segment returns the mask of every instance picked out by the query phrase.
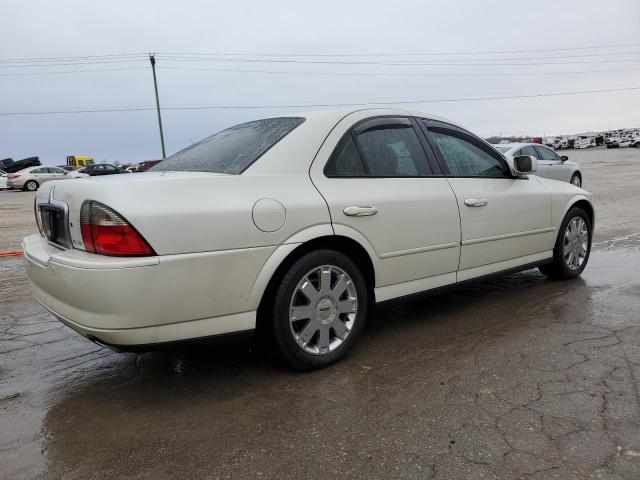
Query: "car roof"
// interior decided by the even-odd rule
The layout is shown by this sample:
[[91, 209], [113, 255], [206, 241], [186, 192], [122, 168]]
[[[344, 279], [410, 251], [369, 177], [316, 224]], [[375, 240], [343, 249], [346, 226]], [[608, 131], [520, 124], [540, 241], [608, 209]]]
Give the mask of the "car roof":
[[347, 116], [354, 113], [359, 113], [370, 114], [370, 116], [410, 116], [421, 117], [440, 121], [464, 128], [466, 128], [452, 121], [445, 118], [421, 111], [407, 109], [387, 107], [377, 108], [362, 108], [351, 107], [345, 108], [322, 109], [288, 113], [290, 114], [278, 115], [275, 117], [304, 117], [307, 121], [312, 122], [318, 120], [323, 121], [333, 119], [336, 124], [342, 119]]

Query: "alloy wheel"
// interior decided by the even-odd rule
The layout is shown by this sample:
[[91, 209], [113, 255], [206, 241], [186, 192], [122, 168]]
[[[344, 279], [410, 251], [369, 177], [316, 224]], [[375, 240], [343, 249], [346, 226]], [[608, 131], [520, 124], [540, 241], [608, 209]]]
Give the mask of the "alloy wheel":
[[358, 310], [358, 297], [355, 285], [349, 275], [343, 270], [333, 265], [323, 265], [310, 270], [298, 283], [293, 293], [290, 304], [289, 322], [291, 332], [298, 346], [308, 353], [316, 355], [322, 355], [330, 353], [344, 343], [354, 326]]
[[571, 180], [571, 183], [576, 186], [579, 187], [581, 187], [581, 180], [580, 176], [576, 175], [574, 175]]
[[587, 254], [589, 241], [589, 235], [586, 223], [582, 217], [573, 217], [567, 225], [564, 233], [563, 254], [565, 262], [568, 268], [572, 270], [578, 270], [584, 262]]

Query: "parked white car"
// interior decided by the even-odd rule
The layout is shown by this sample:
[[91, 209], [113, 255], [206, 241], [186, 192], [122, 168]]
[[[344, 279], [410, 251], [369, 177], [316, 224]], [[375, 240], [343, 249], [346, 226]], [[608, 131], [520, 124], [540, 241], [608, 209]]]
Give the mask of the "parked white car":
[[538, 168], [536, 175], [546, 178], [568, 182], [580, 187], [582, 186], [582, 173], [578, 164], [569, 160], [566, 155], [560, 156], [554, 151], [540, 144], [528, 143], [513, 143], [509, 144], [494, 145], [494, 147], [504, 154], [510, 164], [513, 162], [513, 158], [520, 155], [530, 155], [538, 160]]
[[88, 175], [75, 171], [67, 171], [58, 167], [37, 166], [27, 168], [14, 173], [8, 174], [8, 187], [12, 189], [35, 191], [45, 182], [53, 180], [61, 180], [88, 177]]
[[592, 195], [576, 186], [529, 175], [536, 170], [537, 160], [530, 156], [518, 156], [510, 165], [490, 144], [450, 122], [418, 112], [387, 109], [323, 111], [259, 120], [232, 127], [176, 153], [146, 173], [93, 178], [76, 182], [47, 182], [36, 195], [36, 214], [41, 233], [23, 239], [25, 265], [37, 299], [61, 321], [95, 342], [123, 350], [254, 329], [292, 365], [303, 370], [323, 367], [341, 358], [355, 342], [374, 303], [502, 272], [539, 267], [544, 274], [561, 278], [577, 277], [589, 259], [594, 218]]
[[7, 181], [8, 174], [2, 170], [0, 170], [0, 189], [8, 189], [8, 179]]

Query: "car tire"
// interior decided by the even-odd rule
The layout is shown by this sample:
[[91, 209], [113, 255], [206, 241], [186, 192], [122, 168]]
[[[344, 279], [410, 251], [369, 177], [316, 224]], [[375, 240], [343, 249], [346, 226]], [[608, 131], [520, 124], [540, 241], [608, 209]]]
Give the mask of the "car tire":
[[24, 190], [29, 191], [35, 191], [37, 190], [39, 185], [38, 184], [35, 180], [28, 180], [25, 184], [23, 188]]
[[577, 173], [574, 173], [571, 178], [570, 183], [576, 186], [581, 188], [582, 186], [582, 182], [581, 175]]
[[558, 279], [568, 279], [578, 277], [586, 267], [590, 254], [592, 239], [592, 225], [589, 217], [583, 209], [578, 207], [572, 207], [565, 216], [561, 225], [553, 251], [553, 258], [552, 263], [538, 267], [540, 271], [548, 277]]
[[275, 349], [286, 362], [295, 369], [307, 371], [323, 368], [332, 364], [343, 358], [353, 345], [362, 330], [366, 319], [369, 302], [369, 289], [359, 267], [348, 257], [338, 251], [323, 249], [307, 253], [295, 262], [284, 275], [277, 288], [273, 302], [271, 328]]

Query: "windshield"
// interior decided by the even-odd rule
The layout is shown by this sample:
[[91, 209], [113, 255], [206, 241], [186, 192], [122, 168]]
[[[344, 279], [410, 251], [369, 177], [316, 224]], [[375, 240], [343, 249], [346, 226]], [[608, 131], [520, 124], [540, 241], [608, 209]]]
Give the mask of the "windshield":
[[268, 150], [304, 121], [302, 117], [280, 117], [258, 120], [238, 125], [219, 132], [189, 147], [178, 152], [150, 169], [150, 171], [196, 171], [229, 174], [240, 174]]
[[497, 150], [503, 153], [505, 153], [509, 151], [512, 147], [504, 146], [494, 146]]

